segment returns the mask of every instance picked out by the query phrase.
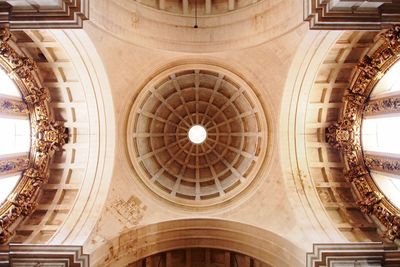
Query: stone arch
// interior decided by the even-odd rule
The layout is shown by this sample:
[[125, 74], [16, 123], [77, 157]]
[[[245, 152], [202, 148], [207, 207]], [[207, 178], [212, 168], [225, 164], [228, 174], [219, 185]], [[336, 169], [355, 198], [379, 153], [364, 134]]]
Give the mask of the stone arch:
[[175, 249], [197, 247], [223, 249], [232, 251], [252, 257], [273, 266], [303, 266], [305, 263], [304, 252], [291, 242], [272, 232], [249, 225], [233, 221], [228, 221], [220, 219], [211, 219], [203, 218], [201, 219], [186, 219], [166, 221], [134, 229], [129, 230], [123, 233], [91, 252], [91, 263], [95, 266], [123, 266], [151, 255]]

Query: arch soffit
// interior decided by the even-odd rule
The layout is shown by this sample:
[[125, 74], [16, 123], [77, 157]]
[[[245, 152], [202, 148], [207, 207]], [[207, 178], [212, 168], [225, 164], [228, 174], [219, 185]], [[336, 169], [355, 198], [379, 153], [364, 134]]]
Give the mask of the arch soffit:
[[[285, 182], [297, 191], [298, 198], [293, 198], [292, 204], [305, 211], [314, 228], [327, 238], [326, 242], [340, 242], [345, 240], [358, 241], [373, 240], [376, 236], [371, 224], [365, 221], [363, 216], [358, 213], [350, 188], [346, 183], [341, 171], [344, 166], [339, 153], [330, 149], [323, 137], [324, 130], [329, 124], [329, 120], [338, 116], [342, 103], [341, 96], [350, 83], [353, 71], [359, 60], [373, 43], [376, 32], [330, 32], [310, 32], [297, 52], [286, 82], [284, 99], [290, 99], [290, 105], [283, 105], [280, 130], [282, 135], [287, 137], [281, 139], [281, 149], [282, 163], [290, 159], [290, 163], [283, 167], [286, 171]], [[365, 225], [365, 229], [359, 228], [356, 224]]]
[[12, 242], [24, 243], [81, 244], [85, 242], [96, 222], [105, 202], [111, 180], [114, 161], [114, 139], [115, 135], [114, 112], [109, 82], [101, 61], [91, 41], [83, 30], [67, 31], [55, 30], [27, 30], [23, 32], [16, 32], [17, 38], [17, 43], [26, 54], [41, 60], [38, 66], [44, 87], [48, 87], [52, 98], [52, 108], [57, 119], [64, 122], [65, 126], [70, 129], [70, 142], [64, 146], [62, 150], [56, 152], [54, 161], [50, 164], [50, 172], [49, 183], [43, 186], [37, 211], [23, 221], [16, 230], [16, 235]]
[[86, 175], [82, 182], [79, 193], [75, 201], [74, 207], [69, 214], [63, 225], [52, 239], [50, 243], [64, 243], [83, 244], [89, 236], [99, 217], [108, 195], [108, 190], [111, 184], [112, 174], [114, 166], [115, 148], [115, 117], [110, 84], [104, 67], [100, 57], [89, 36], [82, 30], [70, 30], [58, 31], [50, 31], [58, 42], [69, 55], [78, 75], [85, 93], [90, 127], [90, 134], [95, 134], [93, 139], [89, 146], [90, 153], [88, 159], [92, 158], [91, 154], [95, 160], [88, 160]]
[[267, 230], [234, 221], [228, 221], [217, 219], [205, 219], [187, 219], [168, 221], [149, 225], [125, 232], [91, 252], [91, 261], [94, 266], [123, 266], [154, 254], [172, 250], [190, 247], [196, 247], [224, 249], [236, 252], [253, 257], [272, 266], [303, 266], [305, 263], [304, 252], [294, 244], [278, 235]]

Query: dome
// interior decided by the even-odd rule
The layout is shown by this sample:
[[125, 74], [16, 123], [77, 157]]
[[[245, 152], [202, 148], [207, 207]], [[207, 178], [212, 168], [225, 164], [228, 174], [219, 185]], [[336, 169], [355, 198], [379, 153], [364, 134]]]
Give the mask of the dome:
[[261, 106], [249, 85], [235, 75], [225, 73], [218, 69], [209, 69], [203, 65], [198, 68], [188, 68], [164, 73], [146, 85], [131, 112], [128, 130], [128, 144], [132, 162], [139, 175], [152, 190], [174, 202], [183, 203], [196, 206], [217, 203], [239, 192], [256, 177], [262, 161], [267, 141], [266, 122]]

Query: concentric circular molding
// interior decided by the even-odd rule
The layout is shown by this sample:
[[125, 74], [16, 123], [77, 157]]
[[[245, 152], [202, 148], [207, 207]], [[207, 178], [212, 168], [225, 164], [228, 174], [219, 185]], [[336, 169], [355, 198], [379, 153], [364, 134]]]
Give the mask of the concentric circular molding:
[[[248, 186], [258, 175], [267, 150], [267, 123], [262, 107], [250, 86], [236, 75], [224, 69], [209, 65], [184, 65], [163, 72], [148, 83], [142, 90], [131, 111], [128, 124], [128, 150], [135, 170], [140, 178], [152, 191], [174, 203], [195, 207], [208, 206], [230, 199]], [[191, 141], [189, 136], [196, 127], [204, 131], [198, 137], [206, 139]]]
[[[228, 1], [224, 0], [205, 3], [204, 8], [199, 6], [198, 13], [198, 28], [194, 28], [195, 21], [193, 7], [194, 1], [185, 1], [185, 6], [178, 5], [177, 1], [154, 1], [149, 8], [148, 0], [142, 1], [126, 0], [97, 0], [91, 2], [91, 10], [90, 21], [112, 36], [135, 45], [150, 48], [180, 52], [201, 53], [234, 50], [253, 47], [275, 39], [299, 27], [303, 22], [301, 14], [303, 7], [302, 2], [297, 0], [265, 0], [249, 2], [240, 0], [236, 1]], [[235, 10], [221, 13], [217, 10], [228, 10], [227, 2]], [[203, 12], [211, 9], [211, 15], [202, 15]]]
[[196, 14], [200, 17], [207, 16], [218, 15], [222, 15], [227, 13], [236, 11], [243, 8], [253, 5], [264, 0], [255, 0], [251, 1], [243, 0], [230, 1], [226, 0], [212, 1], [198, 1], [176, 0], [169, 1], [161, 0], [135, 0], [137, 3], [163, 12], [192, 17]]

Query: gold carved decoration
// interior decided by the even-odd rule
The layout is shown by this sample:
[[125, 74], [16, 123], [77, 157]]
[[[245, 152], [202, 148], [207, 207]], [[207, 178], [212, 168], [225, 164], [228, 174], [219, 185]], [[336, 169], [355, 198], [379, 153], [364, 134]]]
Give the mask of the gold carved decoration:
[[343, 99], [344, 105], [340, 118], [326, 129], [326, 140], [332, 147], [341, 151], [345, 162], [346, 169], [344, 174], [347, 181], [351, 183], [355, 192], [358, 197], [358, 204], [361, 211], [366, 214], [375, 217], [383, 227], [384, 237], [393, 240], [400, 238], [400, 210], [387, 200], [380, 191], [374, 182], [369, 172], [369, 169], [384, 171], [396, 172], [400, 173], [400, 161], [397, 159], [384, 158], [368, 155], [364, 155], [361, 148], [361, 126], [363, 115], [372, 115], [391, 112], [391, 113], [400, 111], [400, 99], [395, 97], [391, 98], [374, 100], [369, 102], [368, 98], [375, 85], [386, 72], [400, 57], [400, 26], [396, 25], [381, 35], [377, 48], [370, 54], [365, 56], [358, 65], [350, 87], [347, 91]]
[[24, 102], [20, 100], [16, 100], [8, 97], [4, 97], [0, 95], [0, 112], [1, 114], [19, 116], [25, 116], [29, 114], [29, 111], [27, 106]]
[[365, 165], [371, 170], [373, 170], [393, 173], [398, 174], [400, 174], [400, 159], [396, 158], [383, 157], [374, 155], [373, 156], [369, 155], [365, 155]]
[[16, 157], [18, 158], [1, 159], [0, 162], [0, 174], [3, 175], [17, 172], [22, 171], [28, 168], [29, 164], [29, 159], [26, 157]]
[[54, 120], [50, 111], [49, 104], [50, 99], [48, 90], [42, 87], [36, 75], [37, 67], [35, 63], [32, 59], [19, 54], [7, 43], [10, 39], [11, 35], [8, 29], [0, 29], [0, 63], [3, 68], [18, 86], [22, 93], [25, 103], [22, 102], [24, 106], [13, 102], [3, 105], [2, 99], [0, 99], [0, 108], [9, 107], [12, 109], [26, 108], [29, 114], [30, 118], [32, 138], [28, 162], [4, 162], [0, 161], [0, 171], [19, 167], [23, 165], [25, 170], [16, 187], [5, 202], [0, 207], [0, 243], [6, 243], [12, 235], [12, 229], [14, 229], [18, 218], [29, 215], [37, 205], [36, 201], [41, 185], [47, 182], [49, 169], [49, 164], [54, 152], [67, 142], [68, 135], [66, 130], [61, 123]]
[[364, 112], [363, 110], [365, 116], [372, 115], [377, 115], [389, 113], [400, 113], [400, 97], [388, 97], [384, 98], [370, 101], [369, 102], [364, 108]]

